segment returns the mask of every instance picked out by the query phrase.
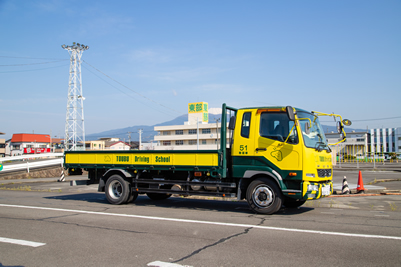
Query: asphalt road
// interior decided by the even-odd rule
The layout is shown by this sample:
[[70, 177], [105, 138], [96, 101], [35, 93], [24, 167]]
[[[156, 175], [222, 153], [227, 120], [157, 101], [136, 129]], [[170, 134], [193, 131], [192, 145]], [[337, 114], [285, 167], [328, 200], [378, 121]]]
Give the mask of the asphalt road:
[[96, 185], [76, 187], [68, 193], [56, 189], [51, 192], [0, 190], [0, 266], [187, 266], [337, 266], [401, 266], [401, 195], [344, 197], [330, 198], [308, 202], [303, 207], [294, 210], [282, 209], [279, 213], [269, 216], [253, 214], [245, 202], [182, 198], [176, 197], [161, 201], [153, 201], [142, 195], [134, 203], [118, 206], [108, 204], [103, 193], [96, 193]]
[[[395, 192], [401, 192], [401, 172], [388, 170], [374, 171], [370, 169], [361, 170], [361, 175], [363, 183], [367, 193]], [[359, 173], [359, 169], [336, 169], [333, 173], [333, 179], [334, 189], [341, 191], [344, 178], [345, 177], [349, 185], [350, 189], [356, 189], [358, 183]]]

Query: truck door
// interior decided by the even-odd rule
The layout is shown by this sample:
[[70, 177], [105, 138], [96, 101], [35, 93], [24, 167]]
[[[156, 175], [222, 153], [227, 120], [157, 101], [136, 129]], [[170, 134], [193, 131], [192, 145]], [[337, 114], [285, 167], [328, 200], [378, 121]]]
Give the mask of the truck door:
[[258, 111], [255, 117], [256, 124], [255, 131], [255, 155], [261, 158], [263, 162], [277, 172], [285, 179], [289, 171], [294, 171], [301, 170], [302, 148], [300, 144], [297, 129], [294, 124], [296, 122], [289, 120], [289, 119], [284, 109], [266, 109], [264, 110], [258, 110]]

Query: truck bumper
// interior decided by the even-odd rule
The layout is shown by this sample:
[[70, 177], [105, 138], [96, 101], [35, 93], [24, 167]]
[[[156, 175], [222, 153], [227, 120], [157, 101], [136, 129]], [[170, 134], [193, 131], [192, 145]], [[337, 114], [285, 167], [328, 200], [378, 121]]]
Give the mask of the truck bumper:
[[305, 200], [309, 200], [318, 199], [331, 195], [333, 192], [333, 184], [330, 180], [330, 182], [314, 182], [304, 181], [302, 184], [302, 199]]

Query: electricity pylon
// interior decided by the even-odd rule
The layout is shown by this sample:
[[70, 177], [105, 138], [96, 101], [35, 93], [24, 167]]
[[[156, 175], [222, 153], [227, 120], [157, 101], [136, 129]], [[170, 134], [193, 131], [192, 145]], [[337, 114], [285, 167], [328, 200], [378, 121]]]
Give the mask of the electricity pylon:
[[84, 111], [83, 102], [84, 98], [82, 92], [81, 63], [82, 52], [90, 48], [89, 47], [78, 43], [73, 42], [73, 46], [62, 45], [62, 48], [68, 51], [70, 55], [70, 66], [69, 85], [67, 102], [64, 145], [66, 151], [85, 150], [85, 140], [84, 117]]

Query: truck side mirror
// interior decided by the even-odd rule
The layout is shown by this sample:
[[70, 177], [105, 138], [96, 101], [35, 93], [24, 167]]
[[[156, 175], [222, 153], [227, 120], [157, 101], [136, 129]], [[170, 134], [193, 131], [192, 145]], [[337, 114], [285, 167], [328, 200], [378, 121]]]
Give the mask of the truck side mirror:
[[342, 134], [343, 128], [343, 124], [342, 126], [341, 122], [338, 121], [337, 124], [337, 130], [338, 134]]
[[287, 115], [290, 121], [295, 121], [295, 117], [293, 108], [291, 106], [287, 106], [286, 109]]
[[236, 117], [235, 116], [231, 116], [233, 117], [230, 117], [229, 126], [228, 124], [228, 129], [232, 130], [236, 129], [235, 128]]
[[345, 119], [342, 121], [345, 126], [351, 126], [352, 122], [349, 120], [347, 119]]
[[305, 132], [308, 136], [310, 133], [310, 129], [311, 127], [309, 122], [308, 120], [305, 124]]

